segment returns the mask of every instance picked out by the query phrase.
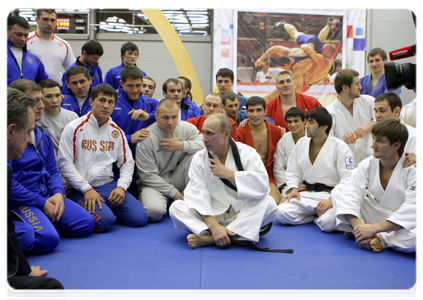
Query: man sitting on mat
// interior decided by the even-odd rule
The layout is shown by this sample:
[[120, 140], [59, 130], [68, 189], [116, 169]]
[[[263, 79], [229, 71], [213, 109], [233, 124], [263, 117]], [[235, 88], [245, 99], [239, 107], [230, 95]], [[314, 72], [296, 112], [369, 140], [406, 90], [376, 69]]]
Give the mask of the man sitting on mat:
[[[347, 144], [341, 140], [329, 135], [332, 123], [332, 116], [325, 108], [319, 107], [309, 111], [306, 117], [307, 121], [306, 127], [308, 135], [298, 141], [288, 159], [288, 166], [286, 172], [287, 194], [282, 200], [278, 207], [277, 218], [283, 225], [299, 225], [314, 221], [322, 231], [329, 232], [336, 230], [335, 221], [335, 212], [332, 204], [331, 191], [341, 189], [346, 183], [355, 167], [352, 153]], [[304, 184], [306, 188], [299, 191], [300, 184]]]
[[187, 236], [189, 247], [196, 248], [215, 244], [221, 248], [240, 241], [258, 242], [260, 229], [275, 219], [277, 207], [275, 201], [269, 194], [270, 189], [266, 170], [260, 156], [253, 147], [231, 140], [232, 126], [230, 120], [222, 114], [218, 113], [209, 116], [205, 121], [202, 128], [203, 134], [203, 139], [206, 149], [197, 152], [194, 156], [188, 173], [189, 177], [189, 182], [185, 190], [184, 201], [176, 201], [170, 206], [169, 213], [175, 227], [184, 229], [191, 233]]
[[404, 150], [408, 137], [407, 129], [400, 120], [388, 119], [376, 124], [372, 130], [373, 144], [372, 142], [373, 155], [360, 163], [351, 176], [346, 187], [342, 192], [333, 194], [336, 216], [336, 224], [338, 229], [348, 232], [347, 236], [354, 237], [356, 242], [364, 249], [380, 252], [389, 247], [395, 250], [408, 253], [416, 251], [416, 170], [414, 166], [403, 168], [403, 162], [405, 158]]

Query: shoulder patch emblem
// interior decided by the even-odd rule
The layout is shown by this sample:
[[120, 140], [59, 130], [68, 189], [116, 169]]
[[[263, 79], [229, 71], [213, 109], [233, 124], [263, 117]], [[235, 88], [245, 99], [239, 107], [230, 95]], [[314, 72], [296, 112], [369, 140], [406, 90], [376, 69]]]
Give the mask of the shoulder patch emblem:
[[349, 156], [345, 158], [345, 163], [347, 170], [351, 170], [355, 168], [354, 160], [352, 156]]
[[31, 64], [33, 64], [33, 59], [31, 57], [27, 56], [26, 55], [26, 60]]
[[119, 131], [115, 130], [111, 133], [111, 134], [113, 138], [118, 138], [120, 134], [119, 135]]

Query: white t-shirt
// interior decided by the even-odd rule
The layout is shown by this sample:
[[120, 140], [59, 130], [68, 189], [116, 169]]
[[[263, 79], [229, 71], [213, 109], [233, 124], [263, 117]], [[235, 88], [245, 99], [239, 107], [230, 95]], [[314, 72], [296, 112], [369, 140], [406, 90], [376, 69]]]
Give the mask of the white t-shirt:
[[50, 41], [46, 41], [39, 37], [36, 31], [30, 33], [27, 42], [27, 49], [32, 53], [38, 56], [44, 65], [46, 71], [49, 76], [49, 79], [55, 80], [57, 82], [62, 86], [62, 78], [63, 72], [62, 68], [66, 70], [75, 62], [75, 58], [71, 47], [69, 43], [55, 35], [53, 35], [53, 39]]
[[14, 55], [17, 61], [19, 67], [22, 72], [22, 60], [23, 52], [23, 48], [18, 48], [11, 46], [10, 49], [11, 51]]

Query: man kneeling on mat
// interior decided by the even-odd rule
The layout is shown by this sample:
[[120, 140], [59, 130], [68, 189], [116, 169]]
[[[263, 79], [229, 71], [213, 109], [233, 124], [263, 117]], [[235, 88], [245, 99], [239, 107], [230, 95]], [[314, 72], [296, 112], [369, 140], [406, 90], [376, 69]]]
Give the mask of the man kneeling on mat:
[[192, 233], [187, 236], [188, 244], [193, 248], [201, 247], [215, 244], [220, 247], [228, 246], [232, 243], [238, 243], [247, 241], [251, 244], [258, 242], [260, 229], [275, 220], [277, 207], [274, 200], [269, 194], [268, 175], [259, 155], [254, 148], [238, 142], [234, 142], [231, 138], [232, 125], [229, 119], [222, 114], [212, 114], [207, 118], [202, 127], [204, 144], [206, 148], [196, 153], [193, 158], [189, 171], [190, 180], [185, 190], [184, 201], [179, 200], [174, 202], [169, 209], [170, 216], [176, 228], [182, 228]]

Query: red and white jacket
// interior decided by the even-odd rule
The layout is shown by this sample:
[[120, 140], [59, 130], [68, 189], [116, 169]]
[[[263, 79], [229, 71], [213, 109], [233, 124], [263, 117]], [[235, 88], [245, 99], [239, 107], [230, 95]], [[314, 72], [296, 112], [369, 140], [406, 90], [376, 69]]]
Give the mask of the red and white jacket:
[[94, 187], [103, 185], [113, 180], [114, 176], [112, 168], [115, 161], [120, 169], [120, 176], [117, 183], [117, 187], [120, 187], [126, 191], [132, 180], [134, 169], [134, 161], [124, 133], [110, 118], [105, 124], [99, 127], [96, 119], [91, 112], [69, 123], [63, 130], [59, 145], [58, 162], [59, 171], [66, 180], [66, 188], [72, 187], [84, 194]]

